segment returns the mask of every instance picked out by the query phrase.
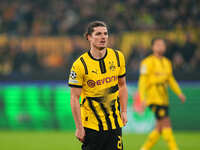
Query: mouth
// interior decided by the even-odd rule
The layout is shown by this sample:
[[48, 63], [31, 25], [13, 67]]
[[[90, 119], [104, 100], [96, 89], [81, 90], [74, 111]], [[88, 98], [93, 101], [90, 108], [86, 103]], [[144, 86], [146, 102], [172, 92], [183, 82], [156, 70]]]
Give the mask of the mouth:
[[100, 41], [100, 44], [105, 44], [107, 42], [105, 41]]

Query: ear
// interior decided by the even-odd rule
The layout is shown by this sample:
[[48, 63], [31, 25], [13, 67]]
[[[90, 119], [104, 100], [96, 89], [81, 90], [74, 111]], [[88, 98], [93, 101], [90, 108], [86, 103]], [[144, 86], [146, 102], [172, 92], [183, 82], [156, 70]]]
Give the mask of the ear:
[[91, 41], [91, 35], [88, 34], [87, 37], [88, 41]]

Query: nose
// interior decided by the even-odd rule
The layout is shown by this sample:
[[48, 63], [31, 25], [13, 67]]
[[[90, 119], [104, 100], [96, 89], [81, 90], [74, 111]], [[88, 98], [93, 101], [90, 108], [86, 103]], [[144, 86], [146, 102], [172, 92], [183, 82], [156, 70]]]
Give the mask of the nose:
[[101, 38], [104, 39], [106, 38], [106, 35], [104, 34], [102, 34]]
[[101, 38], [105, 38], [105, 35], [103, 34], [102, 33]]

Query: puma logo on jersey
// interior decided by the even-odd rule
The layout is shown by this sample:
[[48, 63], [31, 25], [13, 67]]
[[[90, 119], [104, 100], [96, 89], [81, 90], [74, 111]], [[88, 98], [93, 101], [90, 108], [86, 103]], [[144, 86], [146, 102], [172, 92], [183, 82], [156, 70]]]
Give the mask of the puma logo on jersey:
[[92, 70], [92, 74], [93, 73], [97, 74], [97, 71]]

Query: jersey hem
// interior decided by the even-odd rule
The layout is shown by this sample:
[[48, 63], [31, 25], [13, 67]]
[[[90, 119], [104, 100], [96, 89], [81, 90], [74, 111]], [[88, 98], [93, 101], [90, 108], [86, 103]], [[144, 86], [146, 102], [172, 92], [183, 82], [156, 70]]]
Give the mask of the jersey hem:
[[68, 84], [68, 86], [72, 87], [81, 88], [83, 87], [79, 85]]
[[120, 75], [117, 77], [121, 78], [127, 75], [126, 74], [125, 72], [123, 75]]

